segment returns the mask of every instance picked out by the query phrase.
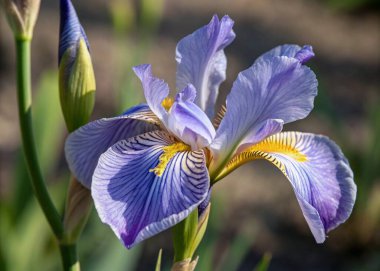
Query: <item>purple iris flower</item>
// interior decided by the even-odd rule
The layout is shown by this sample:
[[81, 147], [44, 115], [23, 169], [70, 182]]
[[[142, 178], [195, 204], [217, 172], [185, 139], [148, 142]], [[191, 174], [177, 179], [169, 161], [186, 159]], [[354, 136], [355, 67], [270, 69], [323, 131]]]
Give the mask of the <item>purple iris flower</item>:
[[312, 111], [314, 98], [317, 94], [317, 80], [315, 74], [304, 64], [314, 55], [311, 46], [284, 45], [275, 48], [259, 57], [253, 65], [239, 74], [226, 101], [226, 105], [215, 117], [214, 109], [219, 87], [226, 77], [226, 57], [223, 50], [234, 40], [233, 21], [226, 15], [220, 20], [215, 15], [209, 24], [199, 29], [179, 42], [176, 49], [177, 73], [177, 93], [174, 99], [170, 99], [168, 84], [152, 75], [151, 65], [139, 65], [133, 69], [141, 81], [147, 103], [133, 107], [120, 116], [100, 119], [83, 126], [70, 135], [65, 146], [66, 156], [71, 170], [82, 183], [91, 190], [95, 206], [102, 221], [110, 226], [118, 237], [128, 248], [180, 222], [208, 198], [211, 185], [245, 162], [257, 159], [265, 159], [271, 162], [283, 172], [292, 186], [304, 216], [317, 242], [324, 242], [327, 232], [335, 228], [350, 216], [356, 197], [356, 187], [349, 164], [339, 147], [325, 136], [296, 132], [281, 132], [283, 125], [306, 117]]

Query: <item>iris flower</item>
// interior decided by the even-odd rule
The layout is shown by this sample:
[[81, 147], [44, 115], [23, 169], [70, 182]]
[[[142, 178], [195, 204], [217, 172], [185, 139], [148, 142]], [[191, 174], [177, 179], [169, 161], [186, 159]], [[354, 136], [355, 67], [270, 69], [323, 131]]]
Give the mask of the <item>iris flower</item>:
[[91, 190], [96, 209], [102, 221], [109, 226], [128, 249], [145, 239], [173, 226], [183, 220], [196, 208], [203, 205], [209, 196], [211, 186], [242, 164], [257, 159], [264, 159], [274, 164], [286, 177], [291, 184], [304, 216], [317, 243], [325, 242], [327, 232], [335, 228], [349, 217], [355, 201], [356, 189], [352, 171], [340, 148], [332, 141], [324, 136], [298, 132], [281, 132], [284, 124], [305, 118], [312, 110], [314, 98], [317, 94], [317, 80], [315, 74], [305, 64], [314, 54], [311, 46], [284, 45], [277, 47], [262, 55], [247, 69], [239, 73], [227, 98], [225, 106], [215, 115], [214, 109], [220, 84], [225, 80], [227, 63], [224, 48], [234, 40], [233, 21], [226, 15], [220, 20], [215, 15], [208, 25], [204, 26], [182, 39], [178, 44], [176, 50], [177, 73], [176, 87], [178, 91], [174, 98], [169, 97], [169, 87], [164, 81], [154, 76], [150, 65], [134, 66], [134, 71], [141, 81], [146, 103], [131, 108], [120, 116], [93, 121], [70, 134], [66, 143], [65, 150], [70, 169], [83, 184]]

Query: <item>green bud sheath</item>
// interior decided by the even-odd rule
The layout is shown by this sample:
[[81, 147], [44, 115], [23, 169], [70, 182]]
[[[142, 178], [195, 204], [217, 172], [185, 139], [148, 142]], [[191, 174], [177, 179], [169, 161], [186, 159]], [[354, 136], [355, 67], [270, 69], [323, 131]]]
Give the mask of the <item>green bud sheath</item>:
[[182, 261], [174, 263], [171, 269], [171, 271], [194, 271], [196, 267], [198, 260], [198, 256], [195, 260], [191, 261], [190, 259], [186, 259]]
[[175, 253], [174, 259], [174, 263], [171, 270], [174, 271], [190, 271], [194, 270], [197, 263], [198, 257], [192, 260], [194, 254], [203, 237], [207, 227], [207, 224], [210, 211], [210, 203], [199, 218], [198, 215], [198, 210], [197, 208], [185, 219], [177, 225], [173, 227], [173, 241]]
[[172, 230], [173, 234], [173, 242], [175, 253], [174, 262], [178, 262], [189, 258], [191, 259], [195, 251], [193, 249], [193, 242], [196, 235], [198, 224], [198, 209], [196, 208], [190, 215], [181, 222], [174, 226]]
[[211, 207], [211, 203], [209, 203], [207, 207], [203, 212], [202, 214], [198, 219], [198, 221], [197, 230], [193, 239], [192, 246], [190, 250], [193, 251], [193, 255], [199, 245], [202, 240], [206, 230], [208, 222]]
[[91, 192], [77, 181], [77, 179], [73, 176], [70, 182], [68, 191], [67, 195], [65, 212], [64, 219], [63, 223], [65, 232], [64, 237], [61, 243], [68, 244], [74, 244], [78, 239], [88, 219], [88, 217], [92, 209], [92, 203]]
[[[91, 58], [85, 41], [82, 37], [78, 43], [77, 48], [69, 47], [62, 57], [59, 67], [59, 86], [61, 106], [66, 124], [69, 132], [73, 131], [87, 123], [92, 113], [94, 107], [96, 86], [94, 73]], [[76, 53], [74, 57], [71, 54]]]

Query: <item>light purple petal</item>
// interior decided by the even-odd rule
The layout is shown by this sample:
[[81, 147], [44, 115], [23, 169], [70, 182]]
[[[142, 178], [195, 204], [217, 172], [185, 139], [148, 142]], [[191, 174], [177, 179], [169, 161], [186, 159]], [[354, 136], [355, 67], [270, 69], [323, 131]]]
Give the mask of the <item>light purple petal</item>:
[[220, 21], [215, 15], [208, 25], [204, 26], [181, 40], [178, 44], [176, 50], [177, 72], [177, 89], [182, 90], [189, 84], [194, 85], [198, 92], [196, 103], [201, 109], [205, 111], [209, 118], [212, 118], [214, 114], [214, 108], [218, 93], [220, 84], [226, 79], [226, 67], [227, 61], [223, 49], [231, 43], [235, 39], [235, 34], [232, 29], [233, 25], [233, 21], [228, 16], [224, 16]]
[[306, 63], [306, 62], [315, 56], [315, 55], [311, 46], [310, 45], [306, 45], [300, 50], [296, 53], [295, 58], [299, 60], [302, 64]]
[[184, 90], [176, 95], [176, 98], [169, 112], [168, 123], [168, 129], [184, 142], [192, 147], [193, 151], [209, 145], [212, 141], [215, 135], [215, 130], [211, 122], [204, 112], [195, 104], [193, 103], [196, 91], [192, 85], [188, 85]]
[[153, 76], [151, 66], [147, 64], [137, 66], [133, 67], [134, 73], [138, 76], [141, 81], [143, 87], [144, 93], [147, 103], [156, 116], [158, 116], [161, 121], [165, 124], [166, 123], [167, 113], [165, 109], [162, 105], [162, 101], [168, 96], [169, 92], [169, 88], [167, 83], [160, 79]]
[[279, 119], [269, 119], [262, 122], [257, 125], [251, 130], [246, 134], [244, 140], [242, 140], [240, 145], [236, 152], [237, 153], [239, 153], [248, 147], [259, 142], [263, 140], [270, 135], [278, 133], [282, 131], [283, 125], [283, 120]]
[[[332, 141], [325, 136], [296, 132], [286, 132], [274, 135], [268, 138], [256, 146], [252, 146], [253, 150], [262, 152], [260, 156], [270, 161], [283, 171], [293, 187], [295, 194], [308, 224], [317, 242], [321, 243], [325, 241], [326, 233], [335, 228], [340, 224], [347, 220], [352, 211], [356, 196], [356, 186], [353, 180], [353, 173], [347, 160], [338, 146]], [[278, 146], [276, 150], [273, 146]]]
[[276, 47], [260, 56], [256, 61], [257, 62], [262, 60], [279, 56], [285, 56], [298, 59], [302, 64], [306, 63], [307, 61], [313, 57], [314, 57], [314, 53], [311, 45], [305, 45], [302, 47], [298, 46], [300, 45], [291, 44], [287, 44], [285, 45], [281, 45]]
[[127, 139], [133, 136], [158, 129], [159, 120], [156, 118], [147, 105], [138, 105], [125, 112], [123, 115], [111, 118], [104, 118], [89, 123], [70, 134], [65, 143], [65, 153], [68, 164], [71, 171], [74, 175], [85, 187], [90, 188], [93, 173], [101, 154], [107, 150], [110, 146], [123, 139]]
[[162, 147], [173, 144], [173, 140], [165, 132], [157, 131], [138, 136], [130, 139], [121, 141], [114, 145], [102, 155], [95, 171], [92, 184], [92, 194], [97, 211], [102, 221], [110, 226], [126, 247], [130, 248], [145, 239], [173, 226], [185, 218], [206, 198], [209, 187], [209, 179], [203, 151], [187, 152], [179, 152], [170, 160], [161, 178], [149, 171], [157, 166], [160, 156], [163, 152]]
[[[276, 56], [272, 57], [266, 56], [257, 61], [248, 69], [239, 74], [226, 101], [226, 113], [217, 131], [215, 139], [211, 146], [215, 157], [218, 159], [216, 166], [224, 162], [243, 144], [250, 145], [255, 137], [252, 132], [261, 130], [257, 127], [269, 120], [283, 120], [283, 124], [300, 119], [305, 118], [313, 108], [313, 102], [317, 92], [317, 82], [315, 74], [307, 67], [301, 64], [301, 62], [296, 58], [284, 56]], [[281, 129], [266, 129], [269, 132], [266, 136], [272, 135], [270, 132], [277, 132]]]

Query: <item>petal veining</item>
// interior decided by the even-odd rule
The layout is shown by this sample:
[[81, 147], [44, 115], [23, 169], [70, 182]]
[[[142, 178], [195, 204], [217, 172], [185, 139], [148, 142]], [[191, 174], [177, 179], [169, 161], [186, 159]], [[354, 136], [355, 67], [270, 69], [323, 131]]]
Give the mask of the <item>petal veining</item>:
[[156, 131], [118, 142], [102, 155], [95, 171], [92, 184], [92, 190], [95, 206], [102, 221], [110, 226], [121, 241], [129, 248], [146, 239], [178, 223], [189, 215], [207, 196], [209, 188], [209, 179], [203, 151], [181, 151], [176, 153], [167, 164], [164, 172], [159, 176], [149, 170], [158, 166], [159, 158], [163, 153], [163, 148], [176, 142], [166, 132]]
[[107, 150], [111, 146], [120, 140], [129, 138], [136, 135], [158, 129], [158, 126], [160, 122], [146, 104], [133, 107], [122, 115], [117, 117], [100, 119], [89, 123], [83, 126], [72, 133], [68, 137], [65, 144], [65, 153], [68, 164], [71, 171], [75, 176], [85, 187], [90, 188], [93, 173], [101, 154]]

